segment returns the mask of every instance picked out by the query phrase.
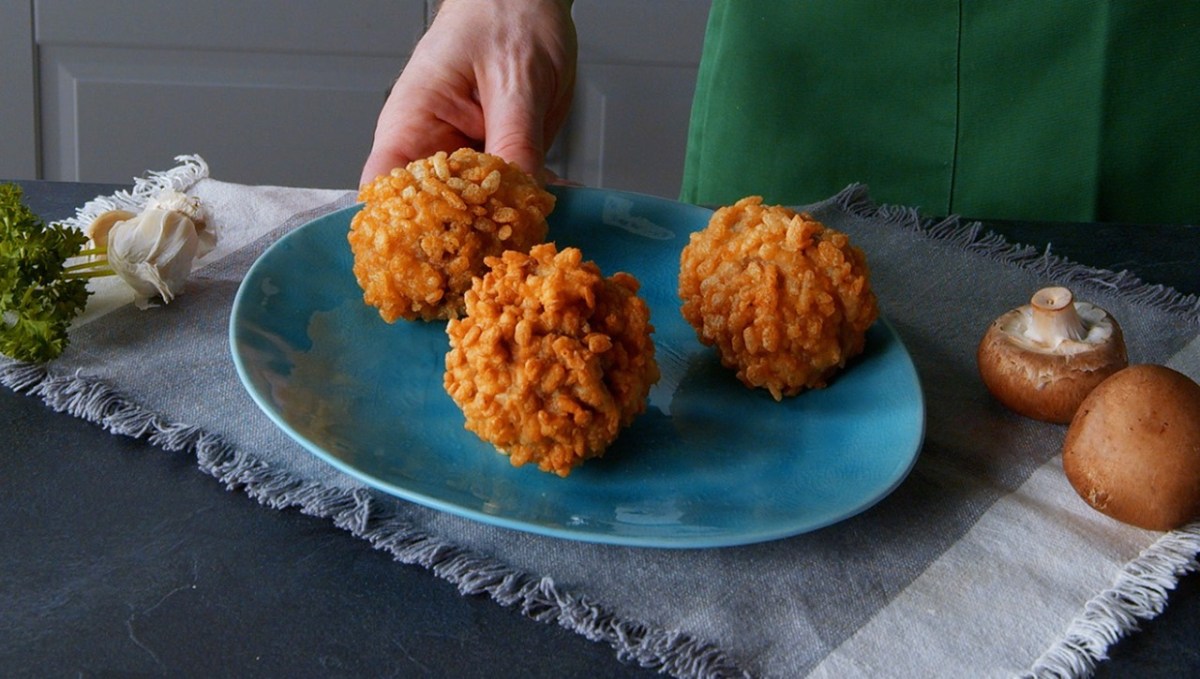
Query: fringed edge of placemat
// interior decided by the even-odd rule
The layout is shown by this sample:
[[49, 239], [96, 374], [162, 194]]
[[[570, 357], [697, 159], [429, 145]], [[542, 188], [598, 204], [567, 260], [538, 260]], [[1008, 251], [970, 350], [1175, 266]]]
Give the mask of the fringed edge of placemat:
[[78, 375], [54, 376], [46, 367], [0, 359], [0, 382], [17, 393], [40, 397], [51, 409], [92, 422], [108, 432], [143, 440], [168, 452], [180, 452], [195, 455], [200, 469], [224, 484], [227, 490], [241, 490], [260, 503], [277, 510], [295, 509], [306, 515], [332, 520], [333, 525], [371, 543], [374, 548], [390, 553], [396, 562], [423, 567], [452, 584], [464, 595], [486, 595], [505, 607], [515, 607], [528, 618], [545, 623], [556, 623], [591, 640], [604, 642], [614, 648], [618, 659], [675, 676], [719, 679], [750, 676], [718, 648], [689, 635], [622, 618], [591, 599], [562, 590], [551, 578], [531, 575], [418, 530], [397, 514], [379, 505], [367, 488], [345, 490], [299, 479], [233, 447], [221, 437], [194, 426], [171, 422], [125, 397], [105, 383]]
[[1200, 295], [1182, 293], [1168, 286], [1148, 283], [1126, 269], [1118, 272], [1084, 265], [1051, 253], [1051, 244], [1043, 250], [1033, 246], [1011, 242], [1002, 235], [986, 230], [983, 224], [977, 221], [966, 222], [955, 215], [939, 220], [923, 217], [917, 208], [891, 205], [877, 205], [870, 199], [868, 186], [852, 183], [828, 201], [861, 218], [880, 220], [890, 225], [901, 226], [934, 240], [942, 241], [1001, 262], [1021, 268], [1065, 284], [1081, 284], [1124, 296], [1129, 301], [1183, 316], [1200, 326]]
[[1085, 604], [1083, 612], [1070, 623], [1064, 637], [1043, 653], [1024, 677], [1081, 677], [1091, 675], [1098, 662], [1107, 658], [1107, 649], [1129, 633], [1138, 630], [1140, 621], [1154, 618], [1165, 610], [1171, 592], [1182, 575], [1200, 569], [1200, 522], [1194, 522], [1181, 529], [1165, 534], [1123, 567], [1110, 587], [1095, 596]]
[[111, 195], [99, 196], [89, 201], [77, 209], [75, 216], [61, 221], [66, 226], [81, 230], [85, 229], [95, 218], [106, 211], [120, 209], [138, 212], [153, 198], [166, 189], [184, 191], [200, 180], [209, 177], [209, 165], [200, 155], [177, 155], [174, 159], [179, 164], [166, 171], [150, 171], [146, 176], [135, 178], [133, 187], [128, 190], [120, 190]]
[[[1200, 521], [1163, 535], [1122, 568], [1111, 586], [1090, 599], [1059, 640], [1050, 646], [1022, 677], [1090, 677], [1110, 646], [1139, 628], [1140, 622], [1156, 617], [1166, 608], [1170, 593], [1181, 576], [1200, 569]], [[980, 222], [965, 222], [954, 216], [937, 221], [923, 217], [917, 208], [874, 204], [865, 185], [852, 184], [827, 201], [860, 218], [879, 220], [1039, 274], [1066, 283], [1092, 285], [1140, 304], [1174, 313], [1200, 326], [1200, 296], [1181, 293], [1167, 286], [1146, 283], [1128, 271], [1115, 272], [1086, 266], [1050, 253], [1049, 245], [1044, 252], [1032, 246], [1012, 243], [1003, 236], [984, 229]]]

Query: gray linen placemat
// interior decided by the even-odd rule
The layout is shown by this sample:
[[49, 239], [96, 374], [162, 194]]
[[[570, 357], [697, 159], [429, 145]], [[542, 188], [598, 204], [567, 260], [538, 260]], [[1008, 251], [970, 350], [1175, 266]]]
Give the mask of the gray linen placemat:
[[1122, 274], [1094, 270], [1012, 243], [954, 219], [930, 224], [913, 209], [873, 205], [864, 187], [853, 186], [810, 210], [830, 226], [846, 232], [867, 252], [882, 312], [896, 328], [916, 362], [927, 404], [926, 439], [917, 465], [899, 490], [860, 516], [812, 533], [758, 545], [704, 550], [654, 550], [563, 541], [484, 525], [392, 498], [335, 471], [283, 435], [256, 408], [238, 381], [227, 348], [228, 317], [242, 275], [271, 242], [315, 217], [353, 202], [353, 193], [235, 185], [208, 179], [202, 159], [181, 156], [182, 166], [140, 182], [136, 191], [83, 207], [79, 221], [106, 205], [135, 204], [159, 186], [174, 185], [202, 198], [223, 237], [216, 254], [198, 265], [187, 291], [168, 306], [145, 311], [110, 300], [72, 332], [72, 349], [49, 368], [0, 363], [0, 382], [120, 434], [148, 438], [165, 449], [192, 452], [205, 472], [269, 505], [325, 517], [406, 563], [419, 564], [460, 587], [612, 645], [620, 657], [679, 676], [939, 676], [1085, 676], [1110, 643], [1159, 611], [1179, 573], [1197, 568], [1200, 523], [1165, 535], [1121, 526], [1084, 506], [1065, 482], [1058, 455], [1064, 427], [1025, 420], [1002, 409], [986, 394], [975, 373], [974, 348], [989, 321], [1045, 284], [1063, 284], [1111, 311], [1124, 326], [1132, 362], [1165, 363], [1200, 379], [1200, 301]]

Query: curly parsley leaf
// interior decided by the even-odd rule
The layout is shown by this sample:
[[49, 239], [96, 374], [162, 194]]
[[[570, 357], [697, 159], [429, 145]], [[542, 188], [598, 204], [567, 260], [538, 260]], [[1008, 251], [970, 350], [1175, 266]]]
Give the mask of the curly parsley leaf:
[[20, 187], [14, 184], [0, 184], [0, 352], [17, 360], [42, 363], [58, 357], [68, 345], [68, 329], [72, 321], [85, 307], [89, 293], [85, 279], [90, 272], [67, 270], [67, 259], [79, 256], [88, 239], [83, 233], [59, 224], [47, 225], [25, 205]]

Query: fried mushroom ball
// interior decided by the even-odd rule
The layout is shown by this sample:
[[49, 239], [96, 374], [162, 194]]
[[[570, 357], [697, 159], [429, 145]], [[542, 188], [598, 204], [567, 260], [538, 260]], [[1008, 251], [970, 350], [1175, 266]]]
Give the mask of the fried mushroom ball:
[[606, 278], [594, 262], [582, 260], [580, 249], [564, 248], [560, 253], [553, 243], [534, 246], [528, 255], [513, 251], [486, 260], [490, 271], [478, 279], [465, 296], [466, 315], [447, 324], [450, 347], [445, 360], [444, 387], [466, 416], [465, 427], [509, 456], [514, 467], [534, 462], [539, 469], [565, 477], [583, 461], [600, 455], [643, 410], [651, 386], [659, 379], [648, 306], [637, 294], [639, 281], [623, 271]]
[[358, 197], [364, 206], [352, 219], [348, 237], [354, 257], [353, 269], [367, 304], [377, 307], [382, 318], [390, 323], [399, 318], [428, 320], [454, 318], [463, 312], [463, 296], [474, 278], [486, 270], [484, 259], [511, 249], [527, 253], [530, 247], [545, 240], [547, 232], [546, 216], [552, 211], [556, 199], [519, 168], [498, 157], [465, 148], [448, 155], [444, 151], [394, 170], [362, 186]]
[[681, 255], [679, 286], [683, 317], [694, 327], [701, 343], [716, 347], [723, 365], [736, 371], [737, 379], [750, 388], [766, 388], [777, 401], [807, 389], [823, 387], [849, 360], [863, 351], [866, 331], [878, 316], [877, 302], [869, 283], [869, 273], [864, 254], [844, 234], [828, 228], [810, 216], [782, 206], [763, 206], [761, 197], [751, 196], [716, 211], [706, 228], [692, 234]]

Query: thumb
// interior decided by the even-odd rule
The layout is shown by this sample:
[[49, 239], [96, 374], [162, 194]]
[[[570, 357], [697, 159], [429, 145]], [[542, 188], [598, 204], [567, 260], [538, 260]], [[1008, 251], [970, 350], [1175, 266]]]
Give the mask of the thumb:
[[381, 150], [373, 149], [363, 167], [359, 182], [360, 187], [365, 184], [372, 181], [381, 175], [386, 174], [396, 167], [401, 167], [407, 164], [410, 159], [403, 155], [386, 148]]
[[544, 124], [537, 111], [523, 104], [515, 104], [509, 99], [502, 108], [495, 106], [485, 112], [485, 152], [495, 155], [515, 164], [528, 174], [540, 180], [543, 174], [544, 159], [545, 153], [543, 135]]

